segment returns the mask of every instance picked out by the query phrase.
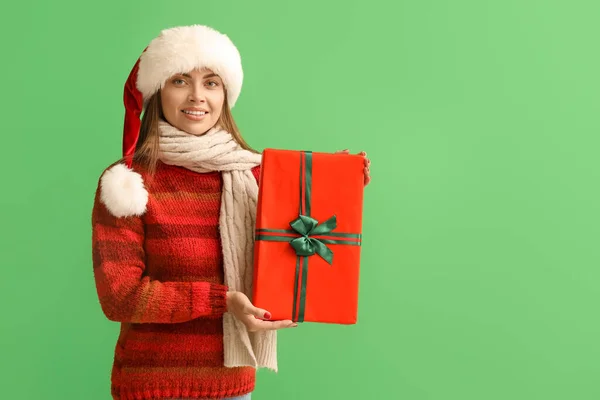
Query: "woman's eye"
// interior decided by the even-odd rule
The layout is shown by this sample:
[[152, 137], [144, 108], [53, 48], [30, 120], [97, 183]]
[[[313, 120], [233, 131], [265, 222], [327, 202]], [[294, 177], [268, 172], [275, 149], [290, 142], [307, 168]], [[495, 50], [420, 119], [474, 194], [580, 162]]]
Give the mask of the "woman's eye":
[[207, 82], [208, 85], [215, 84], [211, 86], [214, 87], [218, 86], [218, 83], [215, 81], [211, 81]]
[[177, 79], [173, 80], [173, 83], [177, 85], [178, 84], [180, 83], [178, 82], [184, 83], [185, 81], [181, 79]]

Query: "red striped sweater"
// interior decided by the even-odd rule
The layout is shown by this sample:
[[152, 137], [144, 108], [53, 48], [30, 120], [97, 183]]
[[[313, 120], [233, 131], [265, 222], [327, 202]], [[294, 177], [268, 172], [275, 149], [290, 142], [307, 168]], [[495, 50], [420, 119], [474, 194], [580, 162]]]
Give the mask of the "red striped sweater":
[[[218, 226], [222, 184], [220, 172], [200, 174], [181, 167], [170, 166], [160, 162], [152, 182], [137, 163], [132, 166], [134, 170], [142, 174], [149, 195], [146, 213], [139, 217], [114, 217], [100, 200], [100, 182], [96, 194], [92, 216], [93, 235], [92, 239], [94, 275], [101, 308], [108, 319], [122, 323], [116, 345], [111, 377], [111, 390], [113, 399], [202, 398], [219, 398], [242, 395], [253, 391], [255, 383], [255, 369], [250, 367], [224, 368], [222, 316], [225, 310], [227, 288], [224, 284], [221, 245]], [[252, 170], [258, 181], [260, 166]]]

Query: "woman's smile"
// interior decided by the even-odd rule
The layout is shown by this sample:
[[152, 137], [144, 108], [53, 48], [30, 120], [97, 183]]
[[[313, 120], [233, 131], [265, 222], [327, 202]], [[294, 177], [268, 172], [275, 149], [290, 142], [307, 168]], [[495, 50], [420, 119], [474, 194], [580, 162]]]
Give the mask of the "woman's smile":
[[206, 114], [207, 116], [209, 112], [205, 111], [185, 110], [182, 110], [182, 112], [185, 116], [187, 118], [193, 121], [199, 121], [205, 118]]

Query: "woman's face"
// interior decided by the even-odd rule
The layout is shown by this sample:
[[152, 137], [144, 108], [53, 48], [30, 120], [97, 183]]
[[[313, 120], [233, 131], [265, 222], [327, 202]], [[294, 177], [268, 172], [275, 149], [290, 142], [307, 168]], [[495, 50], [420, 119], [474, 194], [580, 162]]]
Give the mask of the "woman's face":
[[174, 75], [166, 81], [161, 93], [161, 105], [165, 119], [173, 126], [190, 134], [198, 136], [203, 135], [216, 124], [220, 116], [224, 102], [224, 90], [221, 78], [208, 69], [203, 69]]

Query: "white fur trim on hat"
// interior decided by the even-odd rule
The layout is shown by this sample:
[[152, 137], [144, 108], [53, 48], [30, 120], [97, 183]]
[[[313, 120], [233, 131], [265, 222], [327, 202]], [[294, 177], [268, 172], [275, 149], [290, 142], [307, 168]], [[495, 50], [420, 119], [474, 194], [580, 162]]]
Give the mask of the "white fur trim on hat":
[[161, 31], [160, 35], [151, 41], [147, 48], [141, 55], [136, 86], [146, 100], [164, 86], [165, 81], [176, 73], [187, 73], [195, 69], [208, 68], [220, 76], [227, 90], [229, 108], [233, 108], [240, 94], [243, 80], [243, 71], [239, 52], [229, 37], [209, 27], [201, 25], [194, 25], [190, 26], [176, 27]]
[[148, 199], [148, 193], [145, 189], [142, 176], [138, 173], [133, 171], [123, 164], [116, 164], [105, 172], [101, 178], [100, 184], [101, 188], [100, 198], [101, 202], [105, 204], [110, 213], [117, 217], [137, 216], [141, 215], [145, 212]]

